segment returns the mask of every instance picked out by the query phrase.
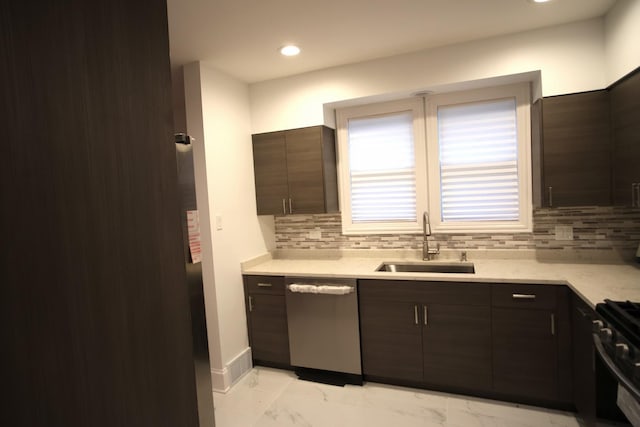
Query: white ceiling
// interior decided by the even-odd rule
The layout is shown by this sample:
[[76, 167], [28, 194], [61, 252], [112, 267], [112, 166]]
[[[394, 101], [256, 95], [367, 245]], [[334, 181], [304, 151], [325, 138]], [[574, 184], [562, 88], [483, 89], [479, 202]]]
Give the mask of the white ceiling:
[[[602, 16], [611, 8], [616, 0], [557, 0], [544, 4], [535, 4], [527, 0], [168, 0], [171, 63], [174, 68], [199, 59], [243, 81], [251, 83], [349, 63], [357, 62], [477, 39], [524, 31]], [[298, 57], [281, 57], [277, 48], [287, 43], [297, 43], [303, 50]]]

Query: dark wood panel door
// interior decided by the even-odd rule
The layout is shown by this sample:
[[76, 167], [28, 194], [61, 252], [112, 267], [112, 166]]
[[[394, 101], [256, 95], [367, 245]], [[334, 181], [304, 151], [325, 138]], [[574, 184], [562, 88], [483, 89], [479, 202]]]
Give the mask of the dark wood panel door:
[[585, 426], [591, 427], [596, 425], [596, 392], [595, 355], [592, 334], [592, 321], [594, 318], [594, 314], [591, 308], [574, 295], [572, 303], [572, 314], [573, 334], [572, 338], [573, 346], [573, 401], [579, 415]]
[[547, 310], [530, 310], [514, 308], [499, 308], [493, 307], [492, 312], [493, 372], [494, 391], [505, 394], [549, 401], [555, 401], [558, 397], [558, 359], [557, 342], [554, 327], [555, 315], [553, 311]]
[[[640, 184], [640, 71], [637, 70], [629, 76], [613, 86], [610, 90], [613, 143], [613, 174], [614, 200], [616, 204], [625, 205], [631, 205], [631, 184]], [[640, 195], [636, 194], [636, 206], [640, 206]]]
[[289, 197], [291, 201], [291, 214], [315, 213], [326, 212], [324, 186], [322, 140], [323, 134], [321, 126], [307, 128], [290, 130], [286, 131], [287, 176], [289, 189]]
[[198, 426], [198, 420], [187, 281], [184, 264], [173, 130], [166, 0], [124, 1], [69, 0], [36, 4], [19, 0], [0, 1], [0, 115], [3, 119], [3, 142], [0, 146], [0, 192], [3, 207], [0, 218], [3, 253], [0, 262], [0, 341], [2, 345], [2, 425], [35, 427]]
[[425, 383], [475, 390], [490, 391], [492, 383], [491, 360], [491, 306], [481, 306], [422, 304], [424, 376]]
[[543, 98], [542, 106], [543, 198], [543, 205], [548, 206], [611, 205], [611, 165], [609, 93], [605, 90]]
[[253, 154], [257, 209], [258, 215], [287, 214], [289, 196], [287, 176], [287, 158], [284, 132], [274, 132], [270, 133], [253, 135]]
[[360, 317], [363, 375], [406, 381], [421, 382], [423, 378], [422, 333], [419, 317], [419, 306], [414, 303], [360, 299]]
[[259, 362], [264, 362], [285, 365], [290, 365], [286, 306], [285, 297], [281, 295], [259, 294], [249, 294], [249, 316], [250, 340], [252, 355], [253, 359]]

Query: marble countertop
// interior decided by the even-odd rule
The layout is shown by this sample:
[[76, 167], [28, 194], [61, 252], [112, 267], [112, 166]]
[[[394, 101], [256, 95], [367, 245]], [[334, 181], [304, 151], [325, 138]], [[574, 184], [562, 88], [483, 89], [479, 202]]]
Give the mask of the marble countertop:
[[[606, 299], [640, 301], [640, 265], [632, 263], [602, 263], [592, 260], [565, 260], [511, 259], [493, 259], [483, 256], [470, 254], [467, 259], [475, 265], [475, 274], [451, 273], [405, 273], [375, 272], [376, 268], [383, 262], [417, 262], [422, 260], [414, 256], [402, 254], [367, 254], [367, 256], [338, 255], [331, 257], [313, 257], [313, 253], [309, 253], [308, 258], [272, 258], [269, 254], [244, 263], [242, 273], [250, 275], [272, 275], [318, 277], [330, 278], [335, 277], [367, 279], [401, 279], [405, 280], [510, 283], [567, 284], [592, 306]], [[449, 259], [441, 259], [431, 262], [453, 261]]]

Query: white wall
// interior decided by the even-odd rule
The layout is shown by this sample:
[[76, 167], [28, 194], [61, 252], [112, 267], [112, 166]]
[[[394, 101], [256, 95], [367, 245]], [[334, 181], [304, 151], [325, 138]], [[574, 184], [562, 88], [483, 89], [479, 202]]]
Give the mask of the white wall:
[[[249, 93], [247, 85], [202, 63], [185, 65], [184, 72], [188, 133], [202, 141], [201, 150], [194, 150], [198, 204], [201, 215], [201, 231], [203, 235], [203, 276], [214, 390], [226, 390], [238, 376], [238, 370], [249, 369], [250, 363], [243, 290], [240, 263], [274, 249], [275, 244], [273, 217], [257, 217], [256, 210], [250, 124]], [[211, 246], [207, 245], [205, 231], [210, 234]], [[218, 229], [218, 217], [221, 221], [222, 229]]]
[[618, 0], [605, 18], [605, 45], [607, 72], [607, 82], [610, 84], [632, 71], [640, 65], [640, 1], [636, 0]]
[[607, 87], [606, 69], [604, 61], [604, 24], [601, 18], [577, 23], [454, 45], [360, 63], [347, 65], [285, 78], [257, 83], [250, 86], [252, 127], [254, 133], [331, 123], [325, 116], [322, 104], [389, 93], [404, 93], [462, 82], [541, 70], [543, 96], [599, 89]]

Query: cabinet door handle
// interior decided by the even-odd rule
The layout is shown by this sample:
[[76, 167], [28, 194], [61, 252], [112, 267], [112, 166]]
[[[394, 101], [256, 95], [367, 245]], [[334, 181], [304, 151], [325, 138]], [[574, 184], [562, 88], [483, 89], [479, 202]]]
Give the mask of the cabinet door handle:
[[635, 204], [634, 206], [632, 202], [632, 206], [639, 207], [640, 207], [640, 183], [635, 183]]
[[286, 209], [286, 202], [284, 198], [282, 200], [283, 214], [285, 215], [287, 214]]
[[252, 312], [253, 310], [253, 300], [252, 296], [250, 296], [248, 297], [249, 307], [249, 312]]
[[293, 199], [289, 198], [289, 214], [292, 214], [292, 200]]
[[551, 335], [555, 335], [555, 315], [553, 313], [550, 315], [551, 325]]
[[416, 305], [414, 305], [414, 321], [415, 325], [417, 325], [419, 324], [418, 313], [418, 306]]
[[423, 305], [423, 313], [424, 319], [423, 321], [425, 326], [428, 326], [428, 310], [426, 305]]
[[257, 286], [260, 287], [272, 287], [272, 284], [270, 283], [264, 283], [260, 282], [262, 283], [257, 283]]
[[534, 294], [521, 294], [515, 293], [511, 295], [513, 299], [532, 300], [536, 299], [536, 295]]
[[552, 207], [553, 205], [553, 191], [552, 186], [549, 186], [548, 189], [548, 195], [549, 207]]

